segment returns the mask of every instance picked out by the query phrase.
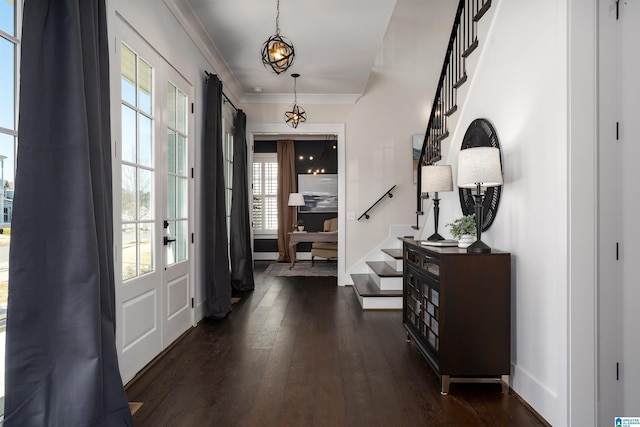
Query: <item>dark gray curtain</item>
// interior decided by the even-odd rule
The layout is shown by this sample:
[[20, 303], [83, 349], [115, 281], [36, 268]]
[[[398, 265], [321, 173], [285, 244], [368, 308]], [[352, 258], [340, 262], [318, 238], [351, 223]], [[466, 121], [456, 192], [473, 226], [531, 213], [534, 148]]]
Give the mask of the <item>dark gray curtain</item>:
[[247, 179], [246, 119], [246, 114], [238, 109], [234, 123], [235, 132], [234, 137], [233, 168], [232, 197], [230, 226], [231, 234], [230, 248], [231, 252], [231, 283], [233, 292], [246, 292], [254, 289], [253, 262], [252, 258], [249, 207], [249, 199]]
[[203, 163], [204, 171], [203, 200], [205, 213], [204, 224], [205, 260], [206, 316], [217, 319], [224, 318], [231, 310], [231, 282], [230, 278], [225, 205], [225, 193], [223, 163], [222, 132], [222, 119], [221, 115], [222, 101], [222, 84], [218, 77], [210, 74], [207, 81], [205, 130], [203, 151], [204, 155]]
[[105, 0], [29, 0], [25, 2], [21, 56], [19, 143], [11, 242], [6, 347], [6, 375], [5, 426], [133, 426], [119, 371], [115, 343], [112, 194], [108, 47]]

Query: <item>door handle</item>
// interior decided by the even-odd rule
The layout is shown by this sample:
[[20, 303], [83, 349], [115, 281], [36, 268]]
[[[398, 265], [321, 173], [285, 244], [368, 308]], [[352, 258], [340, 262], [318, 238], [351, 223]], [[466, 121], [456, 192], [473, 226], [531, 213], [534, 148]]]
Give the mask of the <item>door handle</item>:
[[165, 246], [172, 242], [175, 242], [176, 240], [176, 238], [174, 237], [164, 236], [164, 244]]

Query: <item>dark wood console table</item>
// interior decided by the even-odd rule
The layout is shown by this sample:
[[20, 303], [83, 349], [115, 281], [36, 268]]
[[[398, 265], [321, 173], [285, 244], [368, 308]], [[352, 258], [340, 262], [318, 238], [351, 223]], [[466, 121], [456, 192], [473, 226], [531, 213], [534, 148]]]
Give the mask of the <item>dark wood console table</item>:
[[338, 242], [338, 232], [289, 232], [288, 234], [290, 239], [289, 242], [289, 246], [291, 261], [290, 270], [294, 267], [296, 260], [296, 247], [297, 243], [302, 242]]
[[446, 395], [452, 382], [495, 382], [501, 384], [503, 393], [509, 393], [510, 357], [510, 314], [511, 258], [509, 253], [494, 251], [484, 254], [468, 254], [465, 249], [454, 247], [438, 247], [426, 246], [412, 239], [403, 238], [403, 322], [408, 335], [408, 341], [412, 340], [441, 379], [441, 394]]

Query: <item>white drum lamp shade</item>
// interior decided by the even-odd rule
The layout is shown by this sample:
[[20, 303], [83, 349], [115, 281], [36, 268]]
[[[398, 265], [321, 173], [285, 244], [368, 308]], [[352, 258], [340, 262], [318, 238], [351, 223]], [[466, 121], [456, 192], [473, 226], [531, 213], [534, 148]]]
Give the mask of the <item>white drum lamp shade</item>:
[[302, 193], [290, 193], [288, 201], [288, 206], [304, 206], [305, 204], [304, 197]]
[[421, 189], [422, 193], [443, 192], [453, 191], [452, 174], [451, 165], [428, 165], [422, 167], [421, 180]]
[[475, 147], [461, 150], [458, 156], [458, 173], [457, 186], [463, 188], [476, 188], [478, 184], [484, 187], [493, 187], [501, 185], [503, 183], [500, 159], [500, 152], [498, 148], [490, 147]]

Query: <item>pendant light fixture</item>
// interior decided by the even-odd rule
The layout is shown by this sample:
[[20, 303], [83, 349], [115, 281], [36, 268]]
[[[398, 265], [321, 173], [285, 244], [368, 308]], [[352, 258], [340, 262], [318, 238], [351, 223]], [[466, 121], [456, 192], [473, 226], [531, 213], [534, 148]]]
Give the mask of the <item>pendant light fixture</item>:
[[286, 124], [294, 128], [297, 128], [298, 124], [306, 121], [306, 114], [305, 110], [301, 107], [297, 105], [297, 92], [296, 88], [297, 84], [297, 79], [301, 74], [295, 73], [291, 75], [294, 79], [294, 104], [290, 111], [285, 111], [285, 120]]
[[267, 41], [263, 44], [261, 52], [262, 60], [264, 66], [267, 67], [277, 74], [280, 74], [286, 71], [293, 63], [295, 56], [293, 44], [287, 39], [281, 36], [280, 37], [279, 20], [279, 8], [280, 0], [277, 0], [276, 33], [267, 39]]

